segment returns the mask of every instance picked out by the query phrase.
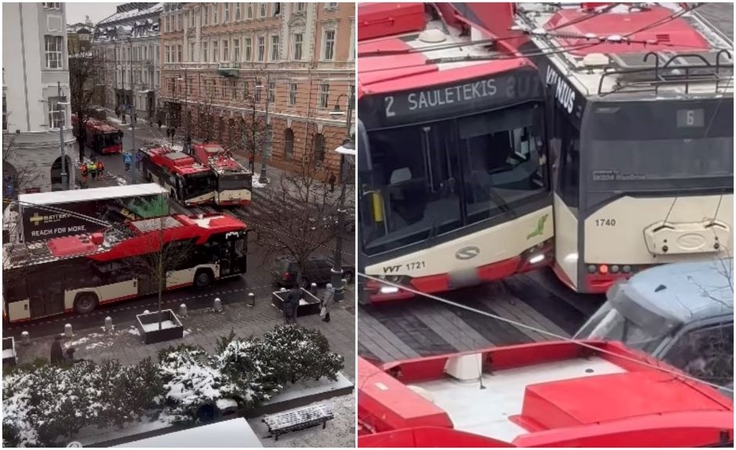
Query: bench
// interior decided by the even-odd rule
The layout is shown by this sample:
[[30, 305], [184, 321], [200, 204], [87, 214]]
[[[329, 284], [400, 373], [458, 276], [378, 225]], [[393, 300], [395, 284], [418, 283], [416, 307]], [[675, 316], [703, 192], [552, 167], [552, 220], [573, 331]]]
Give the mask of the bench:
[[267, 425], [270, 435], [266, 437], [274, 437], [277, 442], [280, 435], [288, 432], [295, 431], [317, 426], [321, 424], [325, 430], [327, 421], [334, 419], [332, 411], [325, 404], [318, 404], [271, 415], [264, 416], [263, 422]]

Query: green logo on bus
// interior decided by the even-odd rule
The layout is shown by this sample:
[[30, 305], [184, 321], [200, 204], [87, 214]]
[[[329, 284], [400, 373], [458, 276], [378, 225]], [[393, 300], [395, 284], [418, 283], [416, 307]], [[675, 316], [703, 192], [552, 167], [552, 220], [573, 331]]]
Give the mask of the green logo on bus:
[[528, 240], [534, 237], [542, 235], [544, 231], [545, 224], [548, 218], [548, 214], [543, 215], [538, 221], [537, 226], [534, 231], [532, 231], [529, 235], [528, 234], [526, 239]]

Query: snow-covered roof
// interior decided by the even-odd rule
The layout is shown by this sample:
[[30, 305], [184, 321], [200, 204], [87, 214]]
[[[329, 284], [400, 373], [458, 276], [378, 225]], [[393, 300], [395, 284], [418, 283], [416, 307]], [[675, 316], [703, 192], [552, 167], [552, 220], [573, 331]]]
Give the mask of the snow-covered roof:
[[163, 3], [158, 3], [153, 6], [145, 9], [135, 9], [128, 11], [118, 12], [98, 22], [97, 26], [108, 24], [112, 24], [121, 21], [130, 20], [155, 14], [160, 14], [163, 10]]

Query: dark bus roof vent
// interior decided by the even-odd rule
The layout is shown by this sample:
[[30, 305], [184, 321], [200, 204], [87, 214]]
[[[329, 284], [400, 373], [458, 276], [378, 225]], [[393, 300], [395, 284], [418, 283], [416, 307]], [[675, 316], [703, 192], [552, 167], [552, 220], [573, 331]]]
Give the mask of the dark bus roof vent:
[[733, 58], [731, 53], [726, 50], [706, 52], [692, 52], [688, 53], [669, 51], [643, 53], [611, 54], [610, 57], [615, 69], [606, 72], [601, 78], [601, 82], [599, 86], [599, 94], [602, 94], [603, 79], [610, 76], [617, 76], [619, 86], [615, 91], [635, 89], [652, 89], [656, 91], [660, 86], [669, 85], [684, 85], [687, 94], [690, 84], [708, 82], [713, 83], [715, 87], [714, 92], [731, 80], [733, 76]]

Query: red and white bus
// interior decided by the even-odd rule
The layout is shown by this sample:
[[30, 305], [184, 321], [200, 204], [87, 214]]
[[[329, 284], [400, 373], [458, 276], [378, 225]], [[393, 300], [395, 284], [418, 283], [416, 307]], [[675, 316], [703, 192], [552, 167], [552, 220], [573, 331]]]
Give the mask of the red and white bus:
[[147, 180], [158, 183], [171, 192], [170, 196], [186, 206], [192, 206], [210, 204], [214, 203], [216, 194], [216, 184], [217, 180], [213, 171], [209, 168], [196, 161], [194, 157], [170, 148], [155, 146], [157, 147], [142, 148], [138, 150], [137, 160], [141, 162], [143, 175]]
[[183, 257], [169, 260], [164, 289], [169, 290], [190, 286], [205, 287], [219, 280], [246, 273], [247, 225], [226, 213], [194, 216], [173, 215], [130, 222], [104, 232], [63, 237], [30, 244], [6, 244], [3, 248], [3, 316], [10, 322], [26, 321], [69, 312], [88, 314], [101, 305], [127, 300], [157, 292], [158, 280], [140, 263], [163, 248], [166, 255], [182, 253]]
[[228, 152], [221, 145], [214, 143], [206, 143], [193, 145], [193, 154], [200, 163], [211, 168], [215, 173], [217, 180], [217, 188], [215, 196], [215, 204], [223, 206], [246, 205], [251, 203], [252, 181], [252, 172], [242, 165]]
[[[94, 151], [101, 154], [118, 154], [122, 152], [122, 142], [123, 132], [119, 129], [111, 125], [106, 122], [89, 118], [85, 124], [86, 136], [85, 145]], [[78, 119], [76, 115], [72, 115], [72, 122], [75, 135], [77, 137], [77, 127]]]

